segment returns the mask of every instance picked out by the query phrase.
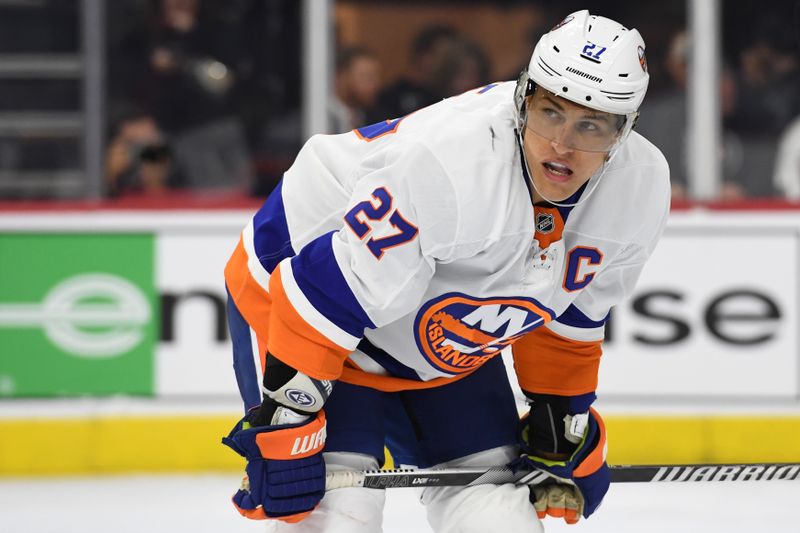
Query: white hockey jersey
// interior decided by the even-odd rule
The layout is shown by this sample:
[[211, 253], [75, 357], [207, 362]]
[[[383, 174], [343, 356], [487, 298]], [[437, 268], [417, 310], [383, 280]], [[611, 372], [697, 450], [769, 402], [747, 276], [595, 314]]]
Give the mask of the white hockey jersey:
[[664, 228], [669, 208], [668, 165], [658, 149], [634, 132], [600, 175], [575, 195], [592, 194], [575, 208], [533, 205], [515, 131], [514, 82], [490, 85], [443, 101], [407, 116], [338, 135], [311, 137], [280, 184], [246, 228], [226, 268], [226, 284], [231, 297], [258, 337], [262, 362], [267, 350], [302, 372], [319, 379], [336, 379], [389, 391], [436, 386], [464, 377], [509, 345], [514, 344], [515, 365], [522, 389], [542, 393], [573, 395], [595, 391], [604, 325], [611, 308], [629, 294]]

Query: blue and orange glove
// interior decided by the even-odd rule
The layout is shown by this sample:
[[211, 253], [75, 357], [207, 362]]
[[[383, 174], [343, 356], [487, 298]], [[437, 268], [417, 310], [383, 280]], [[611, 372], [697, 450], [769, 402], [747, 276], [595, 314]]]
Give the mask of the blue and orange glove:
[[523, 418], [521, 436], [521, 443], [524, 454], [508, 466], [514, 469], [537, 469], [545, 472], [552, 477], [551, 481], [531, 487], [531, 500], [540, 519], [550, 516], [562, 518], [569, 524], [577, 523], [581, 516], [588, 517], [597, 509], [610, 486], [610, 471], [605, 460], [606, 452], [606, 437], [604, 424], [601, 417], [595, 410], [590, 408], [588, 413], [565, 417], [564, 422], [565, 432], [575, 444], [574, 449], [566, 459], [554, 460], [541, 457], [544, 453], [529, 436], [533, 433], [528, 417]]
[[254, 409], [239, 422], [222, 442], [247, 459], [246, 474], [241, 487], [233, 497], [233, 502], [240, 514], [251, 519], [275, 519], [291, 523], [304, 519], [318, 505], [325, 493], [325, 466], [321, 452], [324, 448], [326, 432], [325, 412], [321, 410], [304, 422], [291, 424], [254, 426], [258, 409]]

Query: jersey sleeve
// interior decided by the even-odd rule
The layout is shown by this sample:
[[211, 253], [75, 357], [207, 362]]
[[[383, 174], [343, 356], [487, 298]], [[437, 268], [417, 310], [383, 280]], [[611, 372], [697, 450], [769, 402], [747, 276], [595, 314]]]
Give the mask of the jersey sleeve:
[[[437, 260], [444, 255], [455, 234], [455, 202], [451, 183], [434, 156], [424, 147], [413, 145], [377, 151], [359, 164], [342, 187], [352, 187], [342, 209], [318, 217], [330, 220], [311, 236], [307, 232], [300, 238], [289, 237], [290, 250], [268, 254], [256, 252], [264, 229], [258, 230], [259, 213], [254, 220], [256, 231], [243, 233], [243, 240], [252, 239], [254, 259], [247, 254], [247, 243], [239, 245], [246, 251], [237, 270], [249, 269], [245, 278], [261, 277], [257, 288], [247, 280], [257, 294], [249, 294], [250, 300], [259, 302], [260, 310], [244, 315], [270, 353], [297, 369], [317, 379], [338, 379], [344, 361], [360, 342], [366, 328], [376, 328], [391, 322], [414, 309], [419, 303], [435, 270]], [[292, 183], [284, 182], [281, 193], [285, 220], [308, 218], [307, 204], [318, 205], [316, 201], [305, 202], [305, 195], [314, 196], [313, 179], [304, 184], [305, 177], [294, 174]], [[241, 294], [232, 296], [237, 305], [245, 300]], [[274, 204], [268, 215], [273, 216], [281, 210]], [[226, 277], [231, 293], [231, 278], [226, 271]]]

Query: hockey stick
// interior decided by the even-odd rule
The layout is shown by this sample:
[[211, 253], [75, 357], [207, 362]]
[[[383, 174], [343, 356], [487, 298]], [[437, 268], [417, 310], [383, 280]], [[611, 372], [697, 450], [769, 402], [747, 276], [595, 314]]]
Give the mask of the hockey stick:
[[[349, 487], [361, 487], [379, 489], [405, 487], [467, 486], [483, 484], [504, 484], [509, 483], [535, 485], [549, 478], [549, 474], [541, 471], [513, 471], [506, 467], [488, 468], [405, 469], [331, 472], [327, 474], [326, 490]], [[751, 464], [696, 464], [674, 465], [622, 465], [610, 466], [612, 483], [629, 482], [707, 482], [730, 481], [800, 481], [800, 463], [755, 463]]]

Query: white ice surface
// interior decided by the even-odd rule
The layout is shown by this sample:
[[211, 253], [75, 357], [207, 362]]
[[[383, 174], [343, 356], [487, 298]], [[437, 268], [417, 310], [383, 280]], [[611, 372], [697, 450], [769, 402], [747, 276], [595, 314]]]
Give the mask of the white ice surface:
[[[237, 474], [213, 475], [113, 476], [77, 478], [0, 479], [0, 533], [211, 533], [266, 532], [265, 524], [240, 518], [229, 502], [229, 496], [239, 483]], [[797, 508], [800, 503], [800, 482], [664, 484], [637, 484], [615, 485], [599, 512], [589, 520], [572, 527], [551, 519], [545, 521], [547, 532], [682, 533], [800, 533]], [[389, 490], [384, 523], [384, 533], [431, 533], [413, 488]]]

